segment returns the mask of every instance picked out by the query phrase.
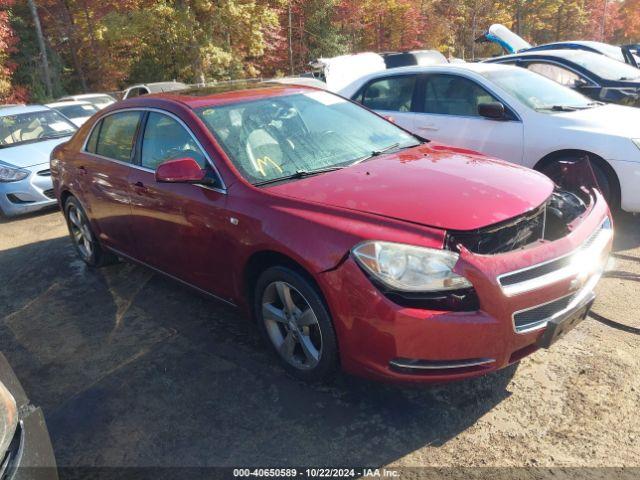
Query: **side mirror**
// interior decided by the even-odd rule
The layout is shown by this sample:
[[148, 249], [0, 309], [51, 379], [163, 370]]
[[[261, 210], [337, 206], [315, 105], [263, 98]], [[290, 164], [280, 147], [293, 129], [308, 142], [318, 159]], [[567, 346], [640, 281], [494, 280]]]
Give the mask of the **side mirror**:
[[506, 113], [505, 108], [503, 104], [499, 102], [493, 102], [489, 103], [482, 103], [478, 105], [478, 111], [479, 115], [485, 118], [495, 120], [506, 120]]
[[186, 157], [167, 161], [159, 165], [156, 170], [155, 175], [156, 181], [160, 183], [201, 183], [206, 182], [206, 173], [193, 158]]
[[577, 78], [573, 84], [574, 85], [566, 85], [569, 86], [571, 88], [584, 88], [589, 86], [589, 83], [585, 80], [581, 78]]

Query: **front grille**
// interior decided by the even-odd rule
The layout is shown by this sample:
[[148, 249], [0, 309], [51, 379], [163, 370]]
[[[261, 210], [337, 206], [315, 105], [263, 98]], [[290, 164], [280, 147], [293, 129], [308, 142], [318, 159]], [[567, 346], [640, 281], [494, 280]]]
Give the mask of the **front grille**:
[[501, 286], [508, 286], [513, 285], [539, 277], [557, 271], [570, 265], [572, 258], [571, 256], [566, 256], [546, 263], [513, 273], [504, 275], [499, 278], [499, 282]]
[[50, 189], [43, 191], [43, 194], [47, 197], [51, 199], [55, 199], [55, 194], [54, 189]]
[[516, 331], [520, 332], [532, 329], [543, 324], [551, 317], [555, 314], [567, 308], [575, 295], [570, 295], [549, 303], [527, 310], [514, 314], [513, 318]]
[[608, 217], [593, 234], [578, 248], [569, 254], [553, 260], [535, 265], [513, 272], [500, 275], [497, 280], [507, 295], [513, 295], [538, 288], [543, 285], [575, 274], [586, 266], [580, 264], [582, 257], [597, 261], [602, 256], [602, 250], [611, 237], [611, 223]]
[[50, 169], [46, 169], [46, 170], [39, 171], [38, 170], [37, 175], [47, 177], [51, 176], [51, 172]]

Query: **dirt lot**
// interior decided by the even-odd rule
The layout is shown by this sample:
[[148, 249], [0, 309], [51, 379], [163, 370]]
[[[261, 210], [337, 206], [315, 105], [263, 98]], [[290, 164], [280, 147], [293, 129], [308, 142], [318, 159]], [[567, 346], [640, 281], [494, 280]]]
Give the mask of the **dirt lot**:
[[342, 376], [332, 386], [308, 386], [285, 376], [247, 322], [231, 309], [141, 267], [124, 264], [90, 271], [77, 259], [58, 211], [0, 223], [0, 348], [12, 364], [34, 404], [44, 408], [59, 466], [357, 465], [364, 466], [640, 466], [640, 294], [640, 218], [620, 218], [612, 270], [601, 283], [593, 316], [548, 351], [541, 351], [522, 361], [517, 371], [512, 368], [486, 378], [434, 388], [399, 388]]

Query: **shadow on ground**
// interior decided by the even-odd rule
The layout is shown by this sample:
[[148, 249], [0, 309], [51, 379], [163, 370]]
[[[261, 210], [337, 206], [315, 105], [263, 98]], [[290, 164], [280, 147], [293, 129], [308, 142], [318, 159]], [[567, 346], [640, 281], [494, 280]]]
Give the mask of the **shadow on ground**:
[[478, 380], [432, 388], [400, 387], [376, 384], [341, 375], [329, 386], [309, 386], [286, 376], [257, 337], [251, 324], [235, 311], [145, 269], [125, 263], [99, 270], [88, 270], [76, 257], [67, 237], [0, 252], [0, 270], [9, 281], [0, 292], [0, 349], [5, 353], [35, 405], [43, 406], [59, 466], [94, 466], [383, 465], [428, 444], [441, 445], [464, 430], [509, 395], [507, 387], [515, 371], [514, 367]]
[[640, 246], [640, 216], [624, 213], [618, 213], [614, 219], [615, 233], [614, 252], [618, 252], [624, 250], [629, 250]]

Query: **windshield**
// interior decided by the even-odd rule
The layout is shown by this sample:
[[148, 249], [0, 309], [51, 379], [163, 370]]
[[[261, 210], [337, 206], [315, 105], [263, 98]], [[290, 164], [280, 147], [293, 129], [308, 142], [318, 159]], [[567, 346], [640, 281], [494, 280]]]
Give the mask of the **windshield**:
[[99, 110], [93, 105], [89, 104], [72, 105], [62, 106], [53, 107], [64, 115], [68, 118], [73, 119], [90, 117]]
[[44, 110], [42, 111], [12, 115], [0, 116], [0, 148], [4, 148], [14, 146], [21, 144], [41, 141], [73, 135], [77, 128], [59, 113], [53, 110]]
[[588, 52], [576, 52], [576, 54], [569, 57], [567, 59], [593, 73], [599, 77], [608, 80], [640, 80], [640, 70], [634, 67], [611, 58], [607, 56]]
[[486, 78], [493, 82], [523, 103], [533, 109], [539, 110], [557, 107], [565, 107], [578, 109], [594, 107], [595, 103], [590, 99], [575, 91], [541, 75], [522, 68], [512, 68], [514, 69], [486, 72], [482, 73]]
[[201, 108], [197, 112], [217, 139], [231, 160], [244, 177], [253, 184], [262, 183], [288, 177], [304, 172], [343, 167], [379, 152], [410, 147], [420, 143], [415, 137], [363, 108], [330, 93], [318, 91], [311, 91], [307, 93], [276, 97], [236, 104]]
[[598, 43], [596, 47], [599, 50], [607, 56], [620, 62], [625, 62], [625, 58], [622, 50], [620, 47], [608, 44], [602, 43]]

